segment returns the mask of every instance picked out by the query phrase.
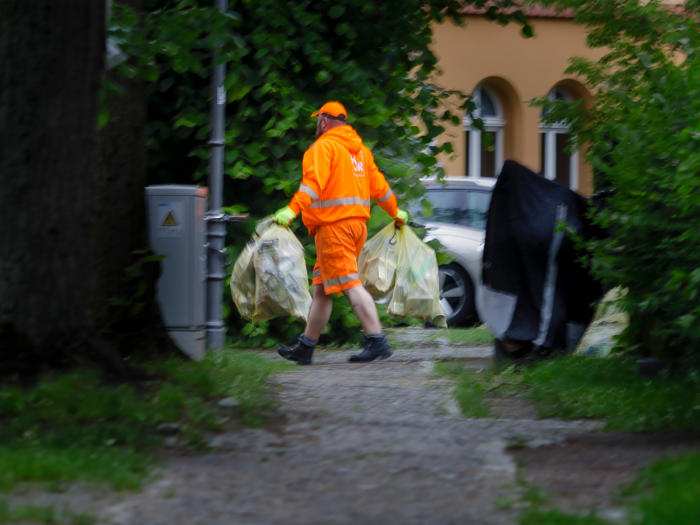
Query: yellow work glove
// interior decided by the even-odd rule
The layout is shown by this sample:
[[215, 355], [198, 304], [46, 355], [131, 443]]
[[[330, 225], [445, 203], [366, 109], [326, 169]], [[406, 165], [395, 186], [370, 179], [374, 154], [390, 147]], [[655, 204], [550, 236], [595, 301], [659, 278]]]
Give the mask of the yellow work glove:
[[397, 215], [393, 218], [397, 227], [402, 227], [409, 219], [408, 212], [403, 210], [399, 209]]
[[274, 221], [283, 226], [286, 227], [293, 221], [296, 215], [288, 206], [286, 206], [274, 213]]

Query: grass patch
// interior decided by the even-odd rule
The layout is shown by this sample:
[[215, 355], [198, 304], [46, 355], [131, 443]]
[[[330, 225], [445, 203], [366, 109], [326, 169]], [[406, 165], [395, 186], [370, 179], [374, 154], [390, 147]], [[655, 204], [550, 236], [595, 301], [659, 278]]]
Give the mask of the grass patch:
[[[29, 390], [10, 383], [0, 388], [0, 490], [8, 491], [21, 482], [48, 482], [54, 486], [73, 481], [105, 482], [118, 490], [137, 490], [156, 463], [154, 452], [162, 445], [162, 438], [154, 431], [160, 423], [178, 423], [182, 442], [192, 448], [201, 447], [203, 433], [219, 430], [232, 417], [252, 426], [260, 426], [274, 413], [274, 401], [267, 393], [266, 381], [271, 373], [288, 368], [287, 364], [271, 362], [251, 352], [227, 350], [210, 354], [204, 362], [199, 363], [175, 357], [141, 365], [159, 378], [137, 384], [111, 382], [96, 369], [81, 369], [62, 374], [48, 374]], [[217, 401], [225, 397], [234, 397], [241, 403], [237, 409], [219, 407]]]
[[444, 330], [439, 333], [431, 335], [431, 338], [434, 339], [447, 336], [453, 344], [460, 345], [484, 345], [491, 344], [495, 341], [493, 336], [484, 325], [476, 326], [464, 329], [459, 329], [453, 328], [446, 330]]
[[483, 398], [487, 390], [504, 383], [509, 383], [488, 395], [496, 397], [522, 391], [524, 397], [535, 404], [540, 418], [579, 419], [598, 419], [606, 421], [606, 430], [634, 432], [660, 430], [700, 430], [700, 376], [696, 373], [673, 377], [643, 378], [636, 373], [636, 361], [623, 357], [599, 358], [583, 356], [563, 356], [525, 367], [497, 367], [478, 373], [457, 363], [438, 365], [437, 370], [455, 379], [457, 386], [455, 394], [464, 414], [480, 417], [488, 414], [482, 406], [489, 405]]
[[9, 506], [5, 501], [0, 501], [0, 525], [21, 522], [26, 522], [48, 524], [93, 525], [97, 521], [96, 517], [89, 514], [73, 514], [66, 511], [59, 512], [52, 506], [45, 507], [29, 505], [23, 506]]
[[520, 518], [518, 523], [521, 525], [610, 525], [608, 522], [599, 518], [595, 514], [583, 515], [577, 515], [567, 514], [557, 510], [542, 511], [540, 510], [531, 510], [523, 514]]
[[59, 522], [57, 514], [54, 507], [41, 507], [32, 505], [11, 507], [4, 502], [0, 502], [0, 524], [7, 524], [20, 521], [25, 522], [29, 522], [45, 524], [54, 524]]
[[429, 346], [443, 344], [445, 339], [449, 340], [450, 344], [461, 346], [488, 345], [493, 344], [494, 338], [484, 325], [480, 325], [464, 329], [453, 328], [445, 329], [427, 329], [418, 331], [412, 330], [406, 335], [410, 334], [409, 338], [404, 338], [400, 330], [395, 328], [389, 328], [384, 331], [390, 337], [389, 342], [402, 348], [409, 348], [415, 346]]
[[700, 453], [695, 453], [660, 460], [643, 470], [636, 480], [622, 491], [622, 496], [633, 500], [630, 505], [631, 525], [683, 525], [700, 523]]
[[583, 418], [603, 419], [607, 421], [606, 429], [618, 431], [683, 430], [700, 430], [700, 379], [696, 373], [680, 377], [662, 377], [647, 379], [636, 374], [636, 361], [625, 358], [600, 358], [577, 356], [568, 356], [549, 360], [511, 372], [509, 380], [518, 380], [532, 387], [525, 396], [537, 404], [539, 416], [545, 418], [555, 417], [564, 419]]
[[483, 379], [484, 371], [480, 371], [464, 368], [461, 364], [453, 362], [435, 363], [435, 372], [440, 375], [454, 379], [456, 383], [454, 395], [460, 406], [462, 413], [465, 417], [490, 417], [490, 408], [488, 404], [484, 399], [484, 395], [487, 385]]

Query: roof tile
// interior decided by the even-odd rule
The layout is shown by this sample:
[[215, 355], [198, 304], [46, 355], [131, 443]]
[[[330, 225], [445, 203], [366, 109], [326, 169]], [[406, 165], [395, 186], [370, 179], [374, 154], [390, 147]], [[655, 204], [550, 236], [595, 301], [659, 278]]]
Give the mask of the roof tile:
[[[557, 11], [556, 7], [552, 6], [544, 6], [538, 3], [531, 5], [522, 7], [522, 10], [526, 16], [534, 18], [558, 18], [573, 19], [574, 15], [573, 10], [569, 9], [561, 11]], [[487, 7], [481, 8], [477, 8], [472, 5], [466, 6], [460, 10], [460, 13], [468, 15], [482, 15], [486, 13], [491, 4], [487, 4]], [[503, 10], [504, 14], [510, 14], [519, 8], [514, 7]]]

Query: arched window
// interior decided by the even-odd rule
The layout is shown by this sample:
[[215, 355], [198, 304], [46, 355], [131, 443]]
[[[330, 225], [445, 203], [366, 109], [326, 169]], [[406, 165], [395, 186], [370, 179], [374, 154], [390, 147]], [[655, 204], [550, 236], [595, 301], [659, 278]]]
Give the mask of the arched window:
[[[564, 123], [546, 124], [542, 122], [540, 126], [541, 146], [541, 159], [542, 173], [545, 177], [573, 190], [578, 190], [578, 151], [570, 155], [565, 151], [570, 139], [569, 127]], [[548, 93], [549, 100], [563, 100], [571, 103], [571, 97], [561, 89], [555, 88]], [[542, 119], [546, 114], [546, 108], [542, 113]]]
[[504, 152], [504, 126], [503, 111], [500, 101], [494, 92], [485, 86], [479, 86], [472, 95], [476, 106], [476, 116], [480, 117], [484, 125], [485, 131], [491, 138], [490, 145], [486, 146], [482, 141], [482, 133], [478, 128], [474, 127], [472, 121], [469, 117], [465, 117], [466, 141], [466, 176], [471, 177], [496, 177], [503, 163]]

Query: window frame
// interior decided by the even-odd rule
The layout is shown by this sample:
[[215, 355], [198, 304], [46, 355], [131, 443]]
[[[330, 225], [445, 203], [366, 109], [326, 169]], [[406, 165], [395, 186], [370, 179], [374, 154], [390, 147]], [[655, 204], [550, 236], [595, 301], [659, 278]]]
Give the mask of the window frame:
[[[540, 119], [539, 131], [543, 145], [543, 164], [541, 168], [541, 172], [544, 177], [550, 180], [556, 180], [556, 134], [570, 134], [570, 128], [565, 122], [559, 122], [551, 124], [545, 124]], [[574, 191], [577, 191], [579, 187], [579, 153], [576, 149], [569, 157], [569, 188]], [[554, 87], [548, 94], [548, 98], [553, 101], [557, 99], [557, 94], [560, 94], [562, 99], [569, 103], [573, 101], [572, 97], [566, 92], [558, 87]]]
[[[506, 123], [501, 102], [496, 93], [486, 85], [479, 85], [472, 94], [476, 107], [475, 115], [481, 118], [484, 126], [484, 131], [488, 133], [495, 133], [494, 149], [495, 153], [495, 165], [493, 178], [497, 177], [504, 160], [504, 130]], [[471, 118], [467, 114], [463, 121], [465, 131], [468, 133], [467, 154], [468, 163], [466, 176], [472, 178], [491, 178], [481, 176], [481, 160], [482, 134], [480, 130], [474, 126]], [[481, 117], [481, 95], [483, 90], [488, 95], [493, 103], [497, 116], [487, 116]]]

